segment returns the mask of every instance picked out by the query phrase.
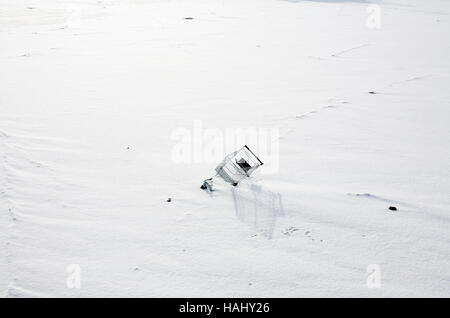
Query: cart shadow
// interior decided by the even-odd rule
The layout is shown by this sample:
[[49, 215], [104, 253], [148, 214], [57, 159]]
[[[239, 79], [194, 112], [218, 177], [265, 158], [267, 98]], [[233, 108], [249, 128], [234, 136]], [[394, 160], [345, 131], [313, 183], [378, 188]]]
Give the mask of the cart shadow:
[[258, 185], [244, 185], [240, 184], [239, 187], [231, 189], [237, 218], [257, 231], [266, 237], [271, 239], [274, 231], [277, 217], [284, 216], [284, 213], [281, 195], [271, 191]]

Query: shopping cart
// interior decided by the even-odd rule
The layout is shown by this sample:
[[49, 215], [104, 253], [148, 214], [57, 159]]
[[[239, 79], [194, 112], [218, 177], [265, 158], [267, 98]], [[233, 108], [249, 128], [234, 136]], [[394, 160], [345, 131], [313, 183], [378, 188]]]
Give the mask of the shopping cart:
[[214, 178], [218, 176], [228, 183], [232, 184], [233, 186], [237, 186], [239, 182], [248, 177], [259, 167], [264, 163], [251, 151], [247, 145], [246, 145], [238, 150], [226, 156], [222, 162], [215, 168], [216, 174], [214, 177], [204, 180], [204, 181], [201, 187], [203, 189], [207, 189], [213, 192], [212, 183]]

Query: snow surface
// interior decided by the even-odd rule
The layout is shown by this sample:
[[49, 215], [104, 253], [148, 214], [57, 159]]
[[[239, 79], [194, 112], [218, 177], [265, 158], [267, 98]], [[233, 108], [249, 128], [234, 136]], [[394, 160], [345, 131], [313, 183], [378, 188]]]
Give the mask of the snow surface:
[[[0, 294], [6, 297], [176, 296], [185, 297], [394, 297], [450, 297], [450, 1], [388, 0], [374, 3], [381, 9], [381, 28], [368, 28], [371, 1], [203, 0], [146, 0], [114, 1], [0, 0]], [[234, 188], [222, 184], [211, 196], [198, 188], [204, 178], [211, 176], [218, 161], [173, 162], [173, 132], [182, 127], [192, 132], [195, 122], [216, 129], [256, 127], [279, 129], [279, 170], [263, 165], [251, 179]], [[67, 288], [68, 264], [80, 265], [81, 288]], [[380, 288], [367, 288], [372, 264], [380, 269]], [[226, 149], [219, 156], [235, 149]]]

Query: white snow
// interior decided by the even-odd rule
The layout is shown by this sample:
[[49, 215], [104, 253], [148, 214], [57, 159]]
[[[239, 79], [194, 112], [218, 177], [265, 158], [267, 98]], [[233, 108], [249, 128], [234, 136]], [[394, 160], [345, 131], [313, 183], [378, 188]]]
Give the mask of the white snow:
[[[240, 0], [144, 0], [114, 1], [0, 0], [0, 294], [6, 297], [178, 296], [183, 297], [450, 297], [450, 17], [449, 0], [324, 1]], [[272, 165], [261, 166], [253, 178], [235, 188], [221, 183], [212, 196], [198, 188], [204, 179], [212, 175], [222, 156], [236, 149], [225, 148], [213, 161], [203, 157], [179, 164], [173, 159], [174, 131], [184, 129], [193, 133], [198, 122], [204, 130], [223, 132], [232, 128], [278, 129], [281, 138], [273, 140]], [[81, 269], [80, 288], [67, 287], [68, 266], [75, 263]], [[367, 279], [380, 277], [380, 288], [368, 288]], [[265, 162], [264, 150], [250, 146]], [[380, 20], [369, 20], [379, 10]], [[399, 211], [389, 211], [388, 206], [396, 206]], [[381, 273], [367, 273], [375, 267]]]

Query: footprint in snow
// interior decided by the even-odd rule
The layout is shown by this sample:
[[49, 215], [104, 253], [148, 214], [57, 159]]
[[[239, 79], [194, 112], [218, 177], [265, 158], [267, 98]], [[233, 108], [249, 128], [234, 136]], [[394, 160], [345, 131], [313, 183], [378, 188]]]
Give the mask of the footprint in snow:
[[[296, 227], [294, 227], [292, 226], [282, 231], [283, 235], [287, 237], [290, 237], [294, 235], [298, 234], [301, 229]], [[306, 230], [303, 234], [311, 241], [316, 241], [323, 242], [323, 239], [322, 239], [312, 236], [312, 232], [308, 230]]]
[[283, 231], [283, 235], [287, 236], [291, 236], [295, 234], [295, 232], [299, 231], [299, 228], [293, 227], [293, 226], [288, 228]]

